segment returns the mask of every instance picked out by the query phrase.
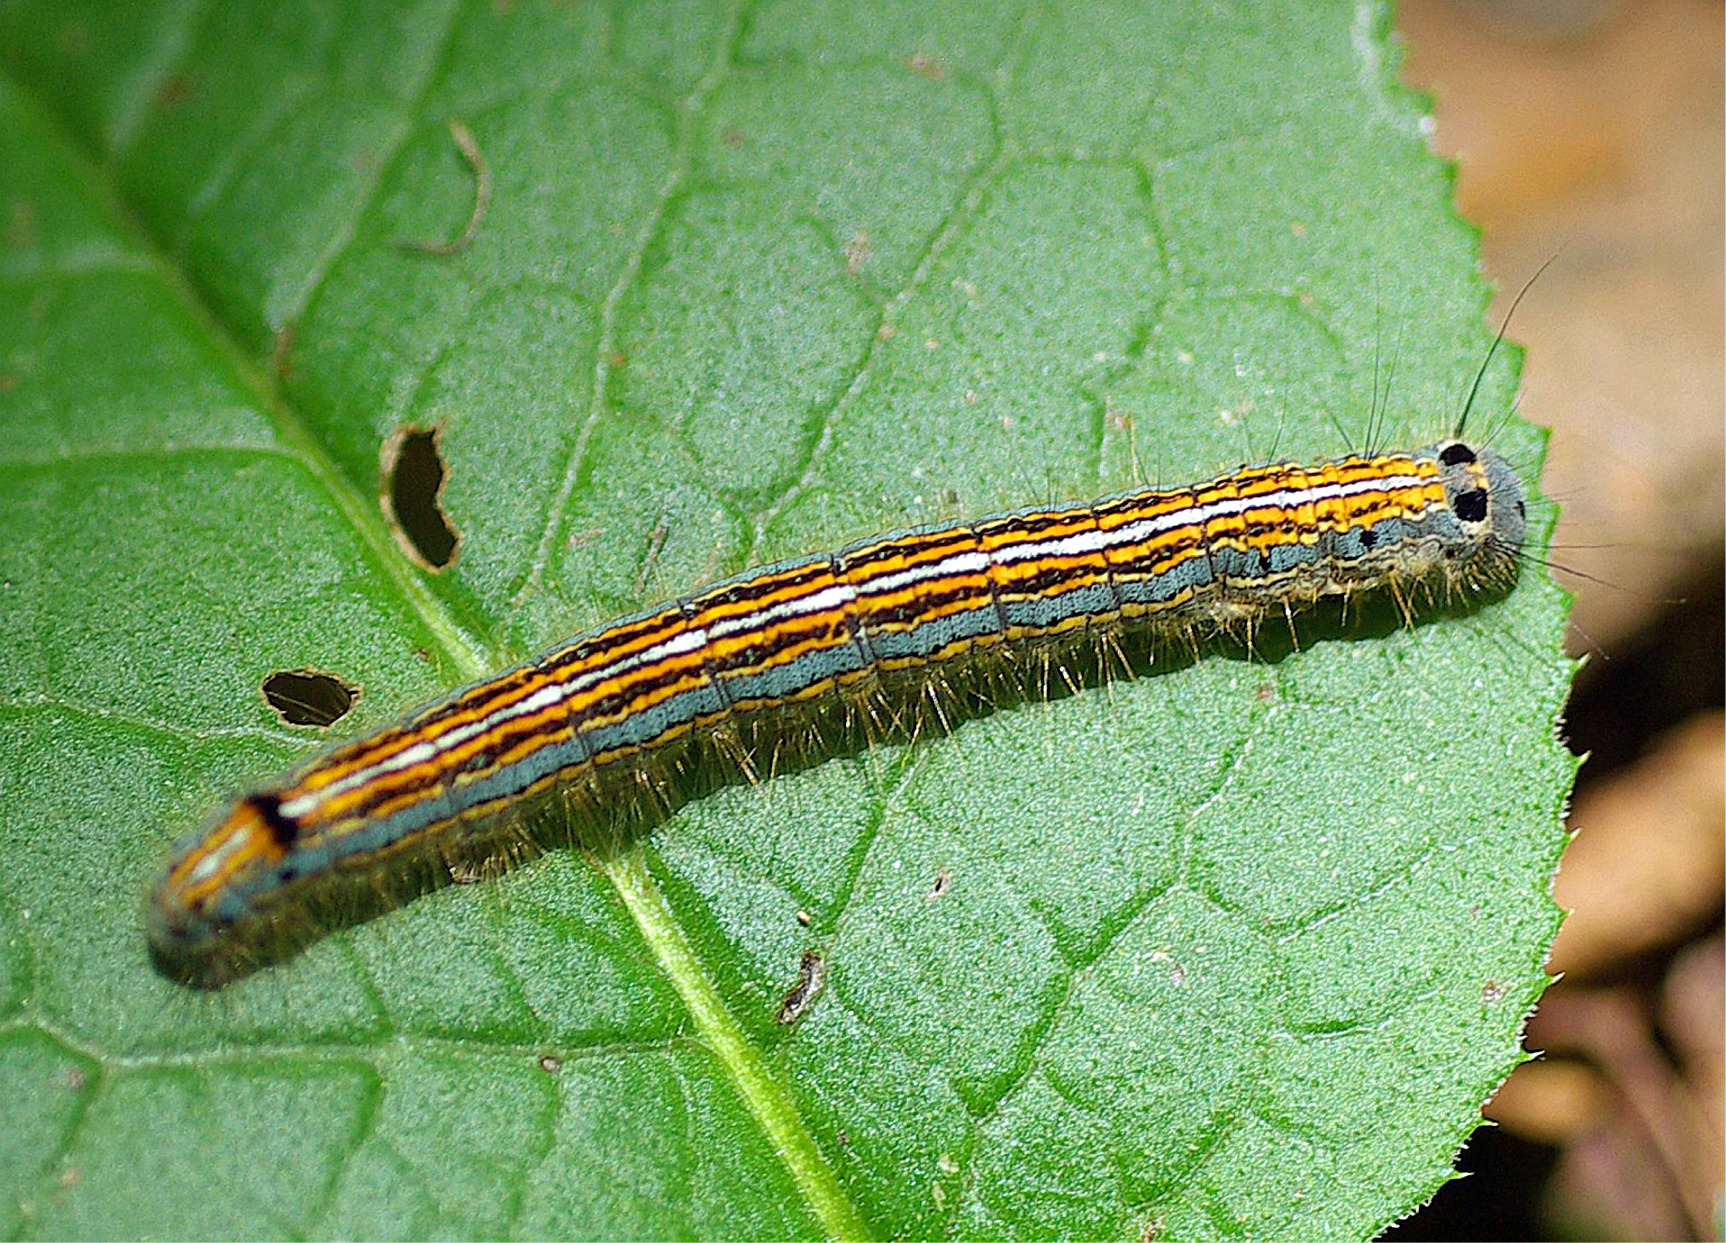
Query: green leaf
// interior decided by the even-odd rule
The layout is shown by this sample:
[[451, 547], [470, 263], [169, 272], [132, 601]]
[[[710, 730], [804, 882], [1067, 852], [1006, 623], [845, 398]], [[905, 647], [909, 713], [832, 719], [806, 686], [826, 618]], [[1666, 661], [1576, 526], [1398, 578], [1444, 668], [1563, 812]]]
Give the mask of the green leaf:
[[[620, 854], [555, 853], [496, 882], [437, 893], [214, 994], [189, 993], [149, 969], [141, 899], [169, 844], [240, 786], [582, 627], [758, 562], [913, 523], [1214, 473], [1246, 458], [1329, 456], [1368, 436], [1376, 394], [1391, 443], [1444, 436], [1489, 345], [1473, 233], [1451, 215], [1449, 173], [1423, 148], [1423, 106], [1397, 86], [1383, 10], [1334, 2], [1075, 6], [649, 2], [222, 5], [0, 2], [0, 851], [0, 1230], [11, 1236], [1367, 1236], [1432, 1194], [1518, 1049], [1559, 914], [1547, 894], [1573, 762], [1553, 734], [1571, 668], [1558, 651], [1566, 601], [1535, 567], [1503, 602], [1410, 627], [1348, 628], [1270, 662], [1216, 648], [1189, 663], [710, 796]], [[403, 427], [437, 428], [457, 557], [442, 574], [415, 568], [381, 516], [379, 453]], [[328, 732], [284, 726], [258, 692], [272, 671], [328, 669], [364, 693]], [[1490, 369], [1472, 419], [1534, 481], [1540, 437], [1509, 414], [1514, 362]], [[471, 130], [493, 185], [472, 245], [438, 257], [396, 243], [459, 236], [477, 191], [449, 121]], [[794, 1026], [773, 1021], [809, 947], [830, 962], [825, 987]]]

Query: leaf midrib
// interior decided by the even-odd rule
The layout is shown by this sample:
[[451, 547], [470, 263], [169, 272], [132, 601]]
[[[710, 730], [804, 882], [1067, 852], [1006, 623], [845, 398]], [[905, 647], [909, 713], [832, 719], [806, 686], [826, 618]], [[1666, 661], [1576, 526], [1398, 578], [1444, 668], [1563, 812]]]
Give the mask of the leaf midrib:
[[703, 969], [664, 895], [636, 849], [594, 859], [600, 869], [614, 887], [700, 1029], [709, 1048], [730, 1073], [746, 1105], [830, 1239], [863, 1239], [870, 1234], [855, 1206], [842, 1189], [803, 1121], [786, 1085], [771, 1073]]

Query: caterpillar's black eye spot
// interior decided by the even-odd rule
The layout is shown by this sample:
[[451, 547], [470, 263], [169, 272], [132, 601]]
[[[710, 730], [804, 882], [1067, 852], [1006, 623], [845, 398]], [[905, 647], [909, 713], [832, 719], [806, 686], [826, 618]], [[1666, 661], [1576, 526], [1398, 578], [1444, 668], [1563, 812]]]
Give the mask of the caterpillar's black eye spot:
[[1477, 460], [1476, 455], [1467, 445], [1460, 443], [1454, 443], [1445, 447], [1439, 454], [1439, 461], [1446, 466], [1453, 466], [1472, 463]]
[[1516, 501], [1516, 510], [1519, 517], [1526, 517], [1526, 504], [1521, 500]]
[[1458, 517], [1466, 522], [1479, 522], [1486, 518], [1488, 511], [1488, 493], [1482, 489], [1472, 489], [1458, 495], [1453, 502], [1453, 507]]
[[1364, 548], [1371, 551], [1377, 545], [1377, 537], [1374, 529], [1369, 527], [1364, 530], [1361, 535], [1361, 541]]

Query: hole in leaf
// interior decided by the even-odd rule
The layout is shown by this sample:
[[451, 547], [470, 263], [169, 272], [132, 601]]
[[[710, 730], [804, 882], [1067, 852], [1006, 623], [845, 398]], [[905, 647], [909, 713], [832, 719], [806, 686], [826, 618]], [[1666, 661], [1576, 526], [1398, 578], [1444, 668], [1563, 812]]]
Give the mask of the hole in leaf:
[[264, 698], [288, 725], [326, 727], [344, 717], [359, 697], [360, 691], [334, 675], [311, 670], [273, 672], [260, 687]]
[[440, 494], [447, 473], [439, 452], [437, 429], [406, 427], [397, 432], [383, 447], [384, 506], [405, 551], [424, 568], [437, 572], [452, 562], [459, 539], [441, 509]]

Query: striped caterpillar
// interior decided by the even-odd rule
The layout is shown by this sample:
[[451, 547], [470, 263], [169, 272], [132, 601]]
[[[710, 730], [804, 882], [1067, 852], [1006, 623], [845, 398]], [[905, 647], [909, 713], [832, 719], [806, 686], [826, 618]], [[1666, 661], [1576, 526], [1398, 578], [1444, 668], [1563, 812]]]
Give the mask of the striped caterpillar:
[[534, 660], [458, 691], [371, 735], [344, 744], [233, 802], [176, 848], [150, 895], [147, 920], [151, 952], [162, 973], [192, 986], [215, 987], [293, 953], [330, 928], [362, 919], [442, 884], [495, 870], [542, 847], [594, 843], [599, 829], [647, 821], [714, 787], [831, 754], [838, 739], [918, 729], [995, 702], [992, 691], [1057, 671], [1125, 644], [1252, 627], [1272, 611], [1292, 617], [1328, 597], [1388, 592], [1408, 615], [1422, 601], [1472, 599], [1513, 586], [1526, 529], [1523, 486], [1499, 454], [1453, 439], [1415, 451], [1247, 468], [1192, 487], [1137, 490], [1086, 504], [1030, 509], [863, 539], [832, 553], [775, 563], [580, 635]]

